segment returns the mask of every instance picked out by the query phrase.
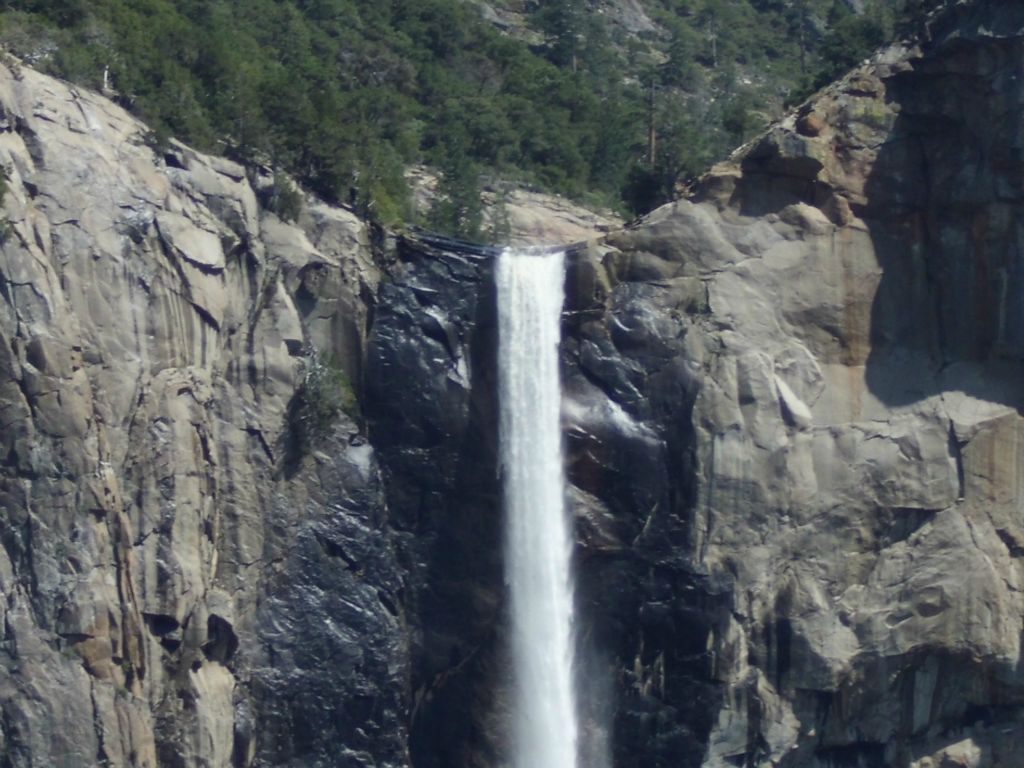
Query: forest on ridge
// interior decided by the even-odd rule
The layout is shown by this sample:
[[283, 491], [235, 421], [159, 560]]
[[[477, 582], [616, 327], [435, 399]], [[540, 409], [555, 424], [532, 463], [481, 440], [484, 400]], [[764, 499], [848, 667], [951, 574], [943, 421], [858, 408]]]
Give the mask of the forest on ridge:
[[[681, 185], [757, 132], [764, 124], [863, 58], [937, 1], [911, 0], [642, 0], [642, 30], [618, 25], [616, 0], [505, 0], [488, 4], [466, 0], [12, 0], [0, 14], [0, 44], [28, 64], [76, 83], [102, 90], [149, 123], [157, 150], [171, 137], [249, 164], [284, 170], [315, 194], [386, 224], [419, 223], [457, 235], [480, 238], [480, 186], [501, 180], [559, 193], [588, 204], [637, 215], [676, 196]], [[438, 200], [427, 221], [415, 222], [404, 172], [413, 164], [427, 164], [439, 172]], [[518, 23], [494, 24], [497, 12], [512, 14]]]

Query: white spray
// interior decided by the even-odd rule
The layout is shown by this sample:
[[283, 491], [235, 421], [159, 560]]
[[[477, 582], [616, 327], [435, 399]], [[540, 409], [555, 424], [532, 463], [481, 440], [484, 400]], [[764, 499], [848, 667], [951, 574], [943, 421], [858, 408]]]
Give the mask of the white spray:
[[573, 682], [573, 595], [570, 568], [572, 543], [564, 500], [565, 487], [560, 426], [559, 340], [565, 269], [563, 253], [534, 254], [506, 250], [498, 259], [496, 273], [499, 327], [499, 357], [500, 433], [507, 532], [506, 547], [506, 577], [510, 591], [515, 694], [514, 768], [576, 768], [578, 729]]

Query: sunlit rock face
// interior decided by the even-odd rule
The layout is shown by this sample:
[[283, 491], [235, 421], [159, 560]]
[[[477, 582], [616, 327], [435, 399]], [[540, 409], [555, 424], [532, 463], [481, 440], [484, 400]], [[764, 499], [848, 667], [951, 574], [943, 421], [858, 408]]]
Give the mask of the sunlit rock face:
[[[652, 410], [658, 380], [640, 357], [661, 349], [669, 316], [680, 315], [672, 359], [696, 378], [698, 393], [684, 422], [692, 433], [690, 472], [667, 473], [687, 490], [673, 510], [685, 535], [672, 550], [705, 578], [700, 589], [724, 599], [724, 610], [705, 614], [707, 675], [723, 697], [706, 743], [703, 765], [939, 765], [963, 752], [964, 765], [1012, 765], [1021, 752], [1020, 541], [1022, 349], [1020, 343], [1022, 221], [1021, 131], [1024, 97], [1020, 84], [1024, 9], [994, 2], [964, 5], [932, 23], [928, 41], [892, 48], [822, 93], [704, 181], [696, 197], [663, 209], [606, 242], [617, 249], [601, 261], [614, 285], [593, 333], [643, 373], [623, 382], [628, 365], [581, 366], [609, 397], [657, 434], [670, 426]], [[683, 622], [667, 637], [654, 641], [641, 629], [643, 653], [658, 663], [689, 632]], [[668, 311], [633, 303], [640, 292], [675, 296]]]
[[[177, 144], [153, 149], [144, 127], [108, 101], [25, 69], [0, 69], [0, 161], [9, 177], [0, 263], [0, 754], [9, 766], [497, 766], [508, 762], [511, 694], [497, 448], [496, 326], [492, 252], [416, 237], [389, 243], [349, 213], [310, 201], [294, 226], [258, 206], [259, 178]], [[568, 503], [574, 519], [581, 765], [649, 766], [1016, 767], [1024, 750], [1021, 621], [1022, 334], [1024, 7], [978, 0], [933, 19], [924, 38], [889, 49], [816, 97], [704, 179], [693, 197], [658, 210], [637, 225], [568, 250], [561, 364]], [[309, 347], [346, 374], [362, 403], [309, 440], [299, 422]]]
[[312, 455], [296, 460], [290, 423], [305, 347], [316, 346], [357, 381], [368, 309], [363, 297], [377, 288], [368, 227], [347, 212], [311, 203], [296, 227], [262, 211], [243, 168], [175, 144], [154, 152], [145, 127], [103, 98], [18, 67], [0, 69], [0, 160], [8, 178], [0, 272], [0, 576], [3, 651], [0, 655], [0, 761], [9, 766], [107, 766], [376, 765], [404, 763], [406, 641], [400, 616], [401, 571], [394, 560], [376, 459], [347, 417]]
[[[609, 745], [616, 765], [1012, 766], [1021, 752], [1020, 581], [1021, 375], [1021, 147], [1024, 10], [1000, 3], [965, 4], [932, 21], [925, 39], [892, 47], [821, 94], [705, 178], [693, 198], [660, 209], [629, 229], [571, 250], [563, 333], [564, 426], [577, 542], [580, 663], [587, 666], [582, 743]], [[430, 766], [442, 743], [476, 766], [501, 751], [500, 681], [508, 677], [506, 651], [488, 629], [503, 619], [496, 565], [465, 541], [455, 552], [461, 585], [457, 627], [476, 627], [470, 664], [434, 649], [414, 684], [430, 692], [411, 727], [424, 735], [413, 755]], [[493, 380], [469, 362], [488, 356], [494, 329], [466, 323], [465, 301], [489, 302], [485, 263], [461, 284], [443, 257], [423, 251], [403, 264], [410, 293], [401, 310], [441, 324], [417, 353], [449, 371], [479, 370], [464, 380], [438, 370], [417, 414], [457, 392], [459, 406], [427, 432], [443, 437], [416, 455], [425, 466], [441, 455], [466, 477], [493, 473], [493, 454], [480, 455], [477, 427], [493, 423]], [[472, 521], [495, 540], [497, 501]], [[442, 624], [421, 613], [425, 637], [440, 640]], [[391, 481], [409, 503], [412, 484], [395, 474]], [[441, 510], [443, 505], [418, 497], [419, 510]], [[467, 722], [438, 735], [436, 723]]]

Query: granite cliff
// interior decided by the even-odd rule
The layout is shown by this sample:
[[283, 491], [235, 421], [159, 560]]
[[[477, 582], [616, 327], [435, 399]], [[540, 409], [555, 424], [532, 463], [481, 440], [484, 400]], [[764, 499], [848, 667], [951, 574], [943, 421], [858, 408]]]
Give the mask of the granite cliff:
[[[0, 267], [0, 766], [498, 766], [504, 754], [505, 673], [495, 398], [492, 251], [419, 236], [393, 240], [344, 211], [310, 201], [294, 225], [259, 206], [262, 178], [179, 144], [154, 148], [144, 126], [104, 99], [12, 64], [0, 69], [0, 161], [8, 176]], [[1024, 7], [981, 0], [952, 7], [918, 38], [883, 51], [712, 171], [693, 194], [628, 228], [571, 248], [564, 330], [565, 430], [577, 536], [587, 764], [625, 766], [1014, 767], [1024, 752], [1022, 460], [1024, 184]], [[311, 423], [324, 382], [351, 382], [358, 401], [329, 424]]]
[[348, 415], [301, 465], [290, 460], [300, 430], [289, 414], [302, 403], [306, 346], [353, 364], [379, 277], [371, 257], [373, 233], [352, 215], [313, 203], [295, 228], [261, 212], [243, 168], [173, 145], [154, 154], [145, 127], [109, 102], [15, 65], [0, 70], [0, 153], [7, 176], [2, 272], [0, 520], [3, 642], [0, 682], [0, 762], [9, 766], [183, 766], [359, 764], [404, 762], [407, 651], [400, 597], [402, 575], [394, 559], [378, 471], [372, 450]]

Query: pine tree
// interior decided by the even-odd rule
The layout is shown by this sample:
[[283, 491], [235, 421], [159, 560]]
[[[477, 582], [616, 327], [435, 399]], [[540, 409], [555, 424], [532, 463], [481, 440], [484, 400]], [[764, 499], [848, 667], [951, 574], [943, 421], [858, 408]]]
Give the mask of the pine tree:
[[555, 65], [577, 71], [583, 41], [586, 18], [586, 8], [583, 0], [544, 0], [537, 15], [537, 25], [548, 41], [548, 57]]
[[453, 236], [476, 241], [481, 237], [482, 211], [480, 177], [479, 169], [472, 160], [469, 151], [469, 142], [466, 130], [456, 116], [450, 114], [444, 122], [438, 166], [440, 173], [436, 190], [436, 197], [428, 216], [428, 224], [437, 231]]

